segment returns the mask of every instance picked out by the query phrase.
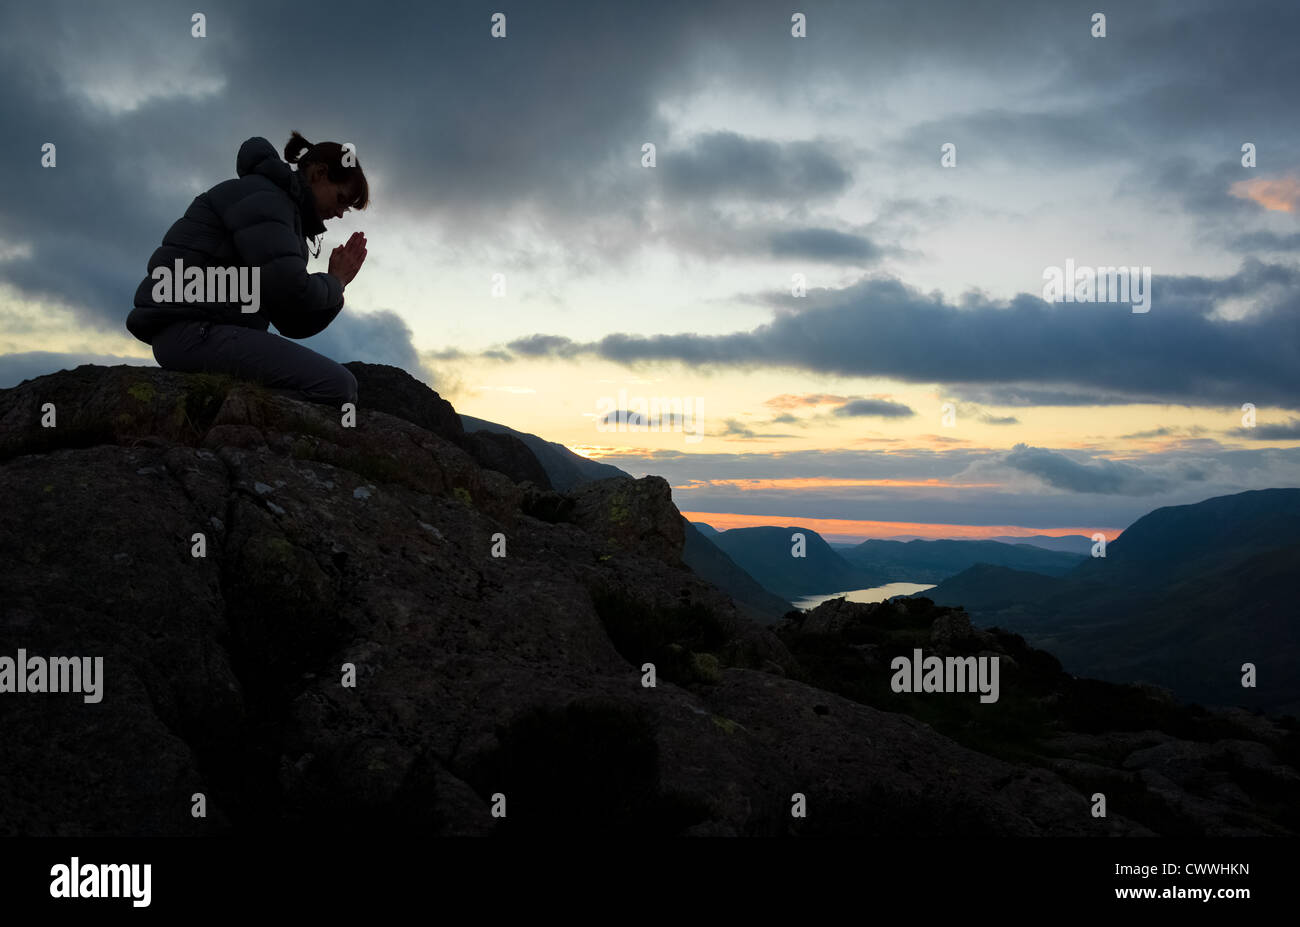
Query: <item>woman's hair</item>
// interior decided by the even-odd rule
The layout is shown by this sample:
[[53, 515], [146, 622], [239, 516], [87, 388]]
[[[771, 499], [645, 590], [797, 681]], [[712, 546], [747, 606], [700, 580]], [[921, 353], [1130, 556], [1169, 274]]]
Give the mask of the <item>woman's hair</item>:
[[299, 169], [312, 164], [321, 164], [326, 167], [328, 179], [332, 182], [347, 185], [353, 196], [348, 205], [357, 210], [365, 209], [369, 200], [368, 183], [353, 150], [350, 154], [351, 166], [344, 165], [345, 148], [337, 142], [311, 143], [295, 130], [284, 150], [285, 161], [299, 165]]

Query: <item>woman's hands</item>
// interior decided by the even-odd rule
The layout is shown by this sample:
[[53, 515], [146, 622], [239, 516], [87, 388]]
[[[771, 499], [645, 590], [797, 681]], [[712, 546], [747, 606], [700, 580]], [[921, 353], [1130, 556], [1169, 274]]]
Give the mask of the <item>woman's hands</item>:
[[331, 253], [329, 260], [329, 272], [338, 278], [344, 287], [351, 283], [359, 271], [366, 256], [366, 240], [364, 234], [356, 231], [349, 239], [346, 244], [336, 247]]

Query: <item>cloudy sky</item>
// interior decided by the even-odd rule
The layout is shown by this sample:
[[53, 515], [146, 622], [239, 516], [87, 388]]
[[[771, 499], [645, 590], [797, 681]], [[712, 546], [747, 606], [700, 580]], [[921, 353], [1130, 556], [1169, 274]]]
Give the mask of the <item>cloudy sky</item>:
[[[667, 476], [681, 510], [719, 526], [799, 522], [832, 538], [1116, 532], [1150, 509], [1251, 489], [1300, 485], [1300, 12], [1295, 2], [1149, 2], [1104, 6], [1106, 37], [1094, 37], [1093, 6], [1070, 2], [685, 2], [204, 4], [207, 37], [191, 36], [191, 10], [164, 3], [77, 4], [52, 2], [0, 5], [0, 172], [0, 387], [77, 363], [154, 363], [123, 325], [151, 252], [194, 195], [234, 175], [235, 152], [247, 137], [352, 142], [372, 184], [371, 208], [331, 224], [315, 271], [354, 230], [366, 231], [370, 254], [338, 322], [306, 344], [336, 359], [398, 364], [437, 388], [459, 411], [542, 435], [631, 472]], [[1070, 266], [1151, 268], [1147, 312], [1128, 303], [1044, 301], [1045, 272]], [[643, 411], [653, 398], [685, 412], [664, 431], [635, 430], [613, 409]], [[41, 167], [44, 143], [57, 145], [57, 167]], [[793, 12], [806, 15], [806, 37], [792, 36]], [[493, 13], [505, 13], [505, 37], [492, 36]]]

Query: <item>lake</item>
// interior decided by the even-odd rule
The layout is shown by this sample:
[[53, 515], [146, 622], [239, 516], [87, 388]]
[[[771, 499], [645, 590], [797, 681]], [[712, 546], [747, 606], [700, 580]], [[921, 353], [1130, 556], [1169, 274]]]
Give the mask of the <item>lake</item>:
[[836, 598], [845, 597], [851, 602], [870, 603], [881, 602], [893, 596], [914, 594], [934, 587], [935, 584], [922, 584], [902, 582], [896, 582], [876, 587], [803, 597], [792, 600], [792, 604], [799, 610], [809, 610], [826, 601]]

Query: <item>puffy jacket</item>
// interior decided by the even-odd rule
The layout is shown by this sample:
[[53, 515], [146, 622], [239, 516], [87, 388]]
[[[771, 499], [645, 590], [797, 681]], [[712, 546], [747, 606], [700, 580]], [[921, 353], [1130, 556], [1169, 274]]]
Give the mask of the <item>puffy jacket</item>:
[[[307, 238], [320, 234], [326, 228], [318, 216], [311, 188], [279, 155], [268, 140], [256, 136], [243, 143], [236, 158], [238, 178], [225, 181], [196, 197], [185, 213], [168, 231], [147, 264], [150, 273], [139, 286], [126, 325], [131, 334], [148, 344], [163, 327], [181, 320], [202, 319], [266, 330], [271, 323], [284, 336], [303, 339], [324, 330], [343, 308], [342, 282], [330, 273], [307, 273]], [[185, 302], [159, 303], [153, 299], [155, 267], [173, 268], [178, 258], [185, 267], [259, 267], [259, 311], [252, 313], [243, 312], [236, 293], [229, 302]]]

